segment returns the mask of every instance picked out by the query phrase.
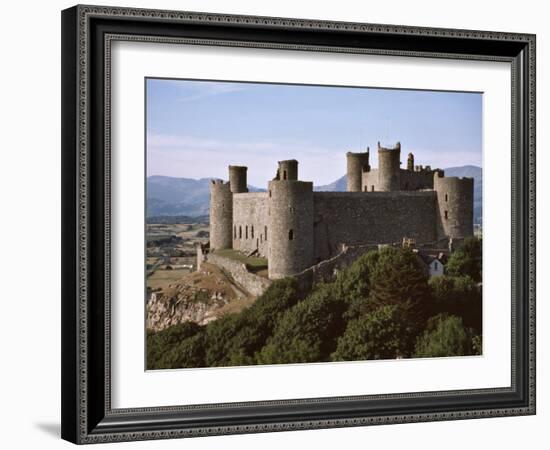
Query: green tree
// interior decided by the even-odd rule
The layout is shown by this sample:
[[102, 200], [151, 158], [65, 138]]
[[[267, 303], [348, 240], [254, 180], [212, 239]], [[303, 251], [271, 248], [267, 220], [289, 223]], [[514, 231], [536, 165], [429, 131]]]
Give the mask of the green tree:
[[337, 337], [342, 334], [345, 324], [343, 314], [347, 307], [347, 303], [335, 295], [331, 284], [319, 284], [308, 297], [291, 308], [281, 317], [276, 326], [272, 337], [267, 341], [267, 345], [257, 354], [257, 361], [261, 364], [272, 364], [329, 361], [331, 352], [335, 349]]
[[368, 307], [368, 298], [370, 291], [370, 276], [377, 264], [379, 259], [379, 253], [376, 251], [369, 251], [358, 258], [347, 268], [338, 272], [337, 276], [332, 284], [334, 295], [349, 305], [344, 317], [348, 320], [360, 316]]
[[433, 357], [462, 356], [474, 354], [473, 343], [474, 334], [472, 330], [465, 327], [460, 317], [441, 314], [430, 318], [426, 329], [422, 335], [418, 339], [416, 344], [415, 353], [415, 357]]
[[453, 276], [470, 276], [475, 282], [482, 282], [482, 241], [475, 237], [469, 237], [464, 240], [460, 248], [455, 251], [450, 257], [445, 268], [446, 274]]
[[403, 315], [402, 308], [398, 305], [384, 305], [375, 310], [349, 322], [344, 334], [339, 338], [336, 350], [331, 356], [333, 361], [344, 361], [378, 359], [393, 359], [397, 357], [408, 357], [412, 353], [417, 333], [417, 326], [411, 326]]
[[482, 330], [482, 293], [480, 287], [471, 277], [467, 276], [454, 277], [454, 276], [444, 275], [433, 277], [429, 280], [429, 284], [432, 290], [433, 306], [432, 315], [443, 313], [462, 317], [465, 326], [474, 328], [480, 334]]
[[174, 330], [167, 329], [156, 334], [161, 336], [156, 341], [153, 334], [148, 334], [147, 357], [147, 365], [148, 369], [166, 369], [192, 367], [205, 367], [204, 351], [205, 351], [203, 328], [193, 323], [188, 322], [183, 324], [177, 325], [175, 327], [183, 326], [189, 328], [196, 326], [199, 330], [195, 334], [184, 337], [186, 334], [182, 332], [180, 340], [172, 340], [163, 335], [164, 331], [168, 331], [168, 335], [172, 337], [175, 335]]
[[192, 322], [187, 322], [172, 326], [160, 331], [156, 332], [149, 330], [147, 332], [147, 341], [146, 345], [147, 357], [147, 367], [150, 369], [165, 368], [171, 368], [169, 361], [166, 357], [166, 353], [177, 346], [186, 339], [195, 335], [201, 331], [202, 327]]
[[376, 265], [371, 273], [370, 282], [369, 308], [374, 309], [386, 305], [398, 305], [403, 311], [403, 317], [420, 329], [422, 329], [429, 312], [432, 308], [431, 290], [428, 284], [428, 277], [417, 254], [407, 249], [388, 247], [382, 249], [379, 253], [379, 257]]
[[261, 349], [272, 334], [275, 326], [280, 318], [285, 312], [299, 301], [300, 295], [296, 280], [291, 278], [277, 280], [247, 309], [237, 314], [224, 317], [207, 325], [207, 363], [211, 366], [222, 366], [247, 365], [255, 363], [254, 354]]

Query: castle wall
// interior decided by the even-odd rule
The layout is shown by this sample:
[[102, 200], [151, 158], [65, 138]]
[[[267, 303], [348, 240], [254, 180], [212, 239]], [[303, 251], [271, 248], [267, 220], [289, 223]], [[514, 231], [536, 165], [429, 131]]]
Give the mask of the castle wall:
[[278, 162], [279, 178], [281, 180], [298, 180], [298, 160], [284, 160]]
[[272, 180], [269, 184], [268, 200], [269, 206], [268, 243], [269, 247], [268, 254], [268, 270], [270, 279], [282, 278], [300, 272], [313, 264], [313, 186], [312, 182]]
[[318, 262], [336, 255], [343, 244], [358, 245], [401, 242], [403, 237], [415, 238], [418, 244], [437, 241], [437, 224], [439, 217], [437, 210], [437, 194], [433, 191], [399, 192], [346, 193], [338, 192], [317, 192], [313, 193], [314, 205], [314, 261]]
[[241, 193], [248, 192], [247, 183], [247, 166], [230, 166], [228, 167], [230, 188], [232, 193]]
[[355, 153], [349, 152], [346, 154], [347, 164], [347, 192], [360, 192], [362, 188], [362, 176], [370, 171], [369, 160], [369, 151], [362, 153]]
[[474, 182], [473, 178], [445, 177], [440, 173], [434, 172], [434, 189], [437, 193], [438, 203], [439, 222], [441, 225], [439, 232], [441, 236], [446, 236], [456, 241], [473, 235], [473, 198]]
[[378, 172], [379, 176], [378, 185], [380, 191], [396, 191], [400, 189], [400, 145], [398, 142], [395, 148], [383, 148], [378, 145]]
[[234, 260], [210, 252], [207, 256], [207, 261], [216, 265], [224, 270], [241, 286], [251, 294], [255, 296], [259, 296], [271, 285], [272, 281], [249, 272], [244, 264]]
[[[406, 190], [433, 189], [433, 177], [434, 171], [429, 170], [415, 171], [411, 171], [403, 169], [399, 169], [399, 190]], [[379, 181], [379, 169], [371, 169], [371, 171], [362, 174], [362, 192], [382, 191]]]
[[247, 254], [258, 248], [259, 255], [267, 258], [268, 252], [268, 245], [265, 232], [268, 225], [268, 194], [264, 192], [259, 193], [242, 193], [233, 195], [233, 249], [241, 251]]
[[355, 260], [368, 251], [377, 249], [377, 245], [362, 245], [358, 246], [345, 246], [334, 256], [328, 259], [322, 261], [293, 276], [298, 280], [299, 287], [305, 291], [309, 291], [314, 284], [322, 282], [328, 282], [334, 279], [334, 277], [339, 271], [344, 269], [351, 265]]
[[221, 180], [212, 180], [210, 186], [210, 249], [226, 249], [232, 247], [232, 238], [233, 196], [231, 192], [229, 183], [225, 183]]
[[379, 185], [378, 180], [379, 182], [379, 173], [378, 169], [372, 169], [368, 172], [362, 172], [362, 192], [375, 192], [380, 191]]
[[433, 189], [433, 171], [431, 170], [412, 171], [401, 169], [400, 172], [400, 186], [401, 190], [410, 190], [429, 189]]

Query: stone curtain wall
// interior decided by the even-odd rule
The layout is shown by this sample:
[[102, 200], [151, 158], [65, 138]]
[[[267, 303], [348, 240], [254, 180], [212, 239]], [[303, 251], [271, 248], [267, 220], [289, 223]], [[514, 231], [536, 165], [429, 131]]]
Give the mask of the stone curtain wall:
[[[424, 169], [420, 171], [411, 171], [400, 169], [399, 181], [401, 190], [433, 189], [434, 171]], [[374, 185], [374, 192], [381, 191], [379, 183], [379, 173], [378, 169], [373, 169], [369, 172], [362, 173], [362, 192], [371, 192]]]
[[415, 238], [418, 244], [437, 241], [437, 225], [440, 219], [437, 210], [437, 196], [435, 191], [416, 191], [382, 192], [366, 193], [314, 192], [314, 262], [318, 263], [337, 254], [343, 244], [350, 245], [380, 244], [401, 242], [403, 237]]
[[258, 276], [249, 272], [244, 264], [234, 260], [211, 253], [207, 254], [207, 261], [219, 267], [230, 275], [234, 280], [251, 294], [255, 296], [259, 296], [271, 285], [272, 281], [266, 278]]
[[410, 171], [401, 169], [400, 178], [401, 190], [433, 189], [434, 171], [425, 169], [423, 169], [420, 171]]
[[376, 245], [349, 246], [344, 245], [340, 249], [338, 254], [313, 266], [294, 276], [298, 281], [300, 287], [304, 292], [308, 292], [314, 284], [322, 282], [332, 281], [337, 272], [349, 266], [358, 258], [365, 253], [371, 250], [375, 250], [379, 247]]
[[[268, 193], [246, 193], [233, 195], [233, 227], [232, 231], [233, 241], [233, 249], [241, 251], [248, 254], [257, 248], [260, 256], [267, 257], [268, 253], [268, 243], [266, 240], [265, 229], [268, 224]], [[269, 229], [267, 237], [269, 238]]]

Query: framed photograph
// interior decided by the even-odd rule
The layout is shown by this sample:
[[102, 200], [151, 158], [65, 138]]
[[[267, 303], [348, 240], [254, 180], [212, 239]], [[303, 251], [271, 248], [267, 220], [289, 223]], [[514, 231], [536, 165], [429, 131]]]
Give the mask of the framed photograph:
[[62, 12], [62, 437], [76, 444], [535, 414], [535, 35], [523, 34], [76, 5]]

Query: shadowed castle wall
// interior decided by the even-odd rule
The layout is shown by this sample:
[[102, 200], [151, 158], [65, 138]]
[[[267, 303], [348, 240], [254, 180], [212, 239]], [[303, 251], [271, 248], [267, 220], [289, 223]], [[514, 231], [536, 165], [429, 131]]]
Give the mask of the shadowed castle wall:
[[247, 166], [231, 166], [231, 164], [228, 168], [229, 174], [229, 181], [232, 193], [239, 193], [248, 192], [247, 183]]
[[309, 182], [282, 180], [273, 180], [269, 182], [268, 195], [269, 210], [268, 214], [268, 274], [270, 279], [276, 279], [300, 272], [309, 267], [313, 264], [313, 183]]
[[265, 231], [268, 224], [268, 193], [262, 192], [260, 193], [242, 193], [233, 195], [233, 249], [249, 253], [257, 249], [261, 256], [267, 257], [268, 253], [268, 248]]
[[367, 174], [370, 170], [369, 161], [369, 151], [362, 153], [357, 153], [349, 152], [346, 154], [347, 164], [347, 192], [360, 192], [362, 188], [362, 180], [363, 174]]
[[394, 148], [386, 148], [378, 146], [378, 173], [379, 177], [378, 184], [378, 190], [386, 192], [387, 191], [396, 191], [400, 189], [400, 151], [401, 149], [399, 141]]
[[298, 160], [284, 160], [278, 162], [278, 171], [280, 180], [298, 180]]
[[437, 196], [435, 191], [416, 191], [402, 192], [380, 192], [368, 193], [314, 192], [314, 261], [318, 262], [334, 255], [339, 251], [341, 244], [358, 245], [401, 242], [403, 237], [414, 238], [419, 244], [437, 241], [437, 223], [439, 219], [437, 209]]

